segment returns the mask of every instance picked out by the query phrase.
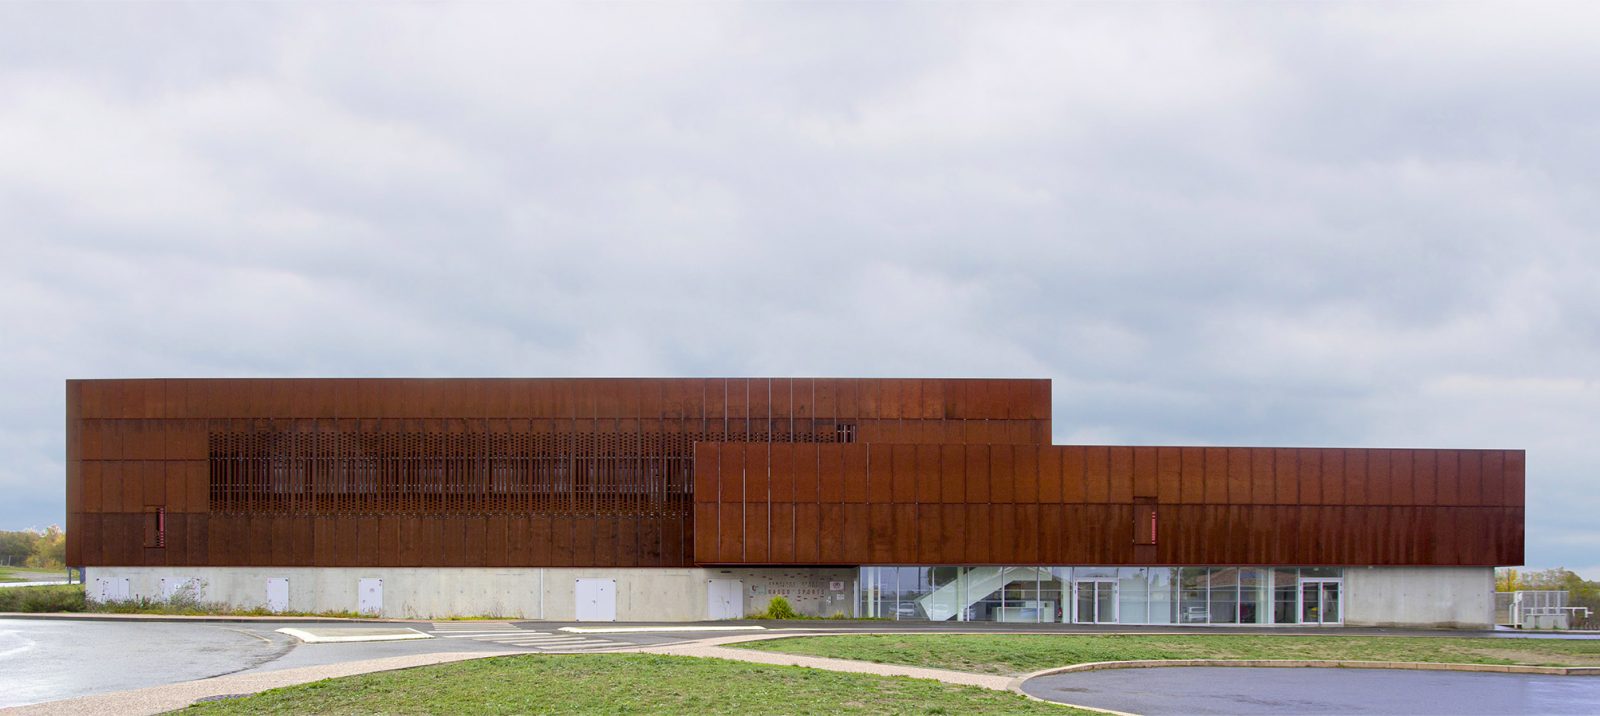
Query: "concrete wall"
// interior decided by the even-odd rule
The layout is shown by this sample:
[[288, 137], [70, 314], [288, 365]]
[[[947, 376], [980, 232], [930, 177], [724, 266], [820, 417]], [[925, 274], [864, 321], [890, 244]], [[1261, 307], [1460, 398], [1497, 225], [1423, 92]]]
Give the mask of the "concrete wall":
[[855, 572], [851, 569], [743, 569], [655, 568], [327, 568], [215, 567], [94, 567], [87, 569], [88, 594], [97, 596], [102, 580], [127, 578], [130, 598], [161, 599], [161, 579], [201, 581], [201, 601], [225, 603], [238, 608], [259, 608], [265, 605], [267, 579], [280, 577], [289, 580], [288, 612], [357, 611], [357, 588], [361, 578], [383, 579], [383, 617], [436, 618], [455, 616], [492, 616], [563, 621], [575, 620], [575, 580], [582, 578], [615, 579], [617, 621], [693, 621], [707, 618], [707, 580], [715, 578], [744, 580], [745, 614], [763, 609], [772, 594], [785, 594], [801, 613], [819, 616], [850, 612]]
[[1344, 573], [1345, 625], [1350, 626], [1385, 626], [1493, 629], [1494, 603], [1494, 576], [1492, 567], [1346, 567]]

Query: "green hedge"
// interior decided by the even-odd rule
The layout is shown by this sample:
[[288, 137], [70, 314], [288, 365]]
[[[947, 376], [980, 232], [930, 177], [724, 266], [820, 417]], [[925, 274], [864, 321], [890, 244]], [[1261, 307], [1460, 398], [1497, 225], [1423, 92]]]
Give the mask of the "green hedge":
[[52, 585], [45, 586], [0, 588], [0, 612], [81, 612], [86, 610], [85, 594], [83, 585]]

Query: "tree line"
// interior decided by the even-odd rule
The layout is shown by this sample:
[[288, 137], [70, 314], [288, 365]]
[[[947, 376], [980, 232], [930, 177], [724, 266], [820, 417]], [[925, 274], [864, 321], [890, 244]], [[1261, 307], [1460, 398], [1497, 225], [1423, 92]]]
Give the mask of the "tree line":
[[55, 524], [43, 530], [31, 529], [15, 531], [0, 531], [0, 566], [57, 569], [64, 568], [65, 546], [65, 534], [63, 529]]

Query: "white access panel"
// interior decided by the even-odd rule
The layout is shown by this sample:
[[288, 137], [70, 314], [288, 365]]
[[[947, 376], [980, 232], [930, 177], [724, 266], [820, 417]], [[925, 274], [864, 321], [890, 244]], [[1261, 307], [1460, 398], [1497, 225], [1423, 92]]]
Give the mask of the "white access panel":
[[364, 614], [377, 615], [381, 614], [383, 606], [383, 580], [379, 578], [364, 578], [359, 580], [358, 591], [358, 612]]
[[160, 582], [161, 598], [165, 600], [170, 600], [188, 585], [195, 582], [193, 588], [194, 592], [192, 596], [197, 600], [201, 598], [199, 586], [195, 578], [183, 577], [175, 578], [162, 578]]
[[266, 582], [266, 609], [271, 612], [282, 612], [288, 609], [288, 578], [268, 578]]
[[744, 616], [742, 608], [743, 592], [742, 580], [726, 579], [709, 579], [707, 593], [708, 597], [707, 618], [711, 620], [736, 619]]
[[130, 597], [129, 578], [95, 578], [96, 587], [94, 594], [98, 595], [97, 600], [101, 602], [118, 601], [127, 601]]
[[616, 621], [616, 593], [615, 580], [605, 579], [577, 579], [575, 589], [576, 621]]

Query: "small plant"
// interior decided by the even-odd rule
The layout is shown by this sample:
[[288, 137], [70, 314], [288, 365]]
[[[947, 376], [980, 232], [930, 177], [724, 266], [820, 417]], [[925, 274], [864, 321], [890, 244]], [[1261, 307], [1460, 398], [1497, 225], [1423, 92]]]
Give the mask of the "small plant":
[[775, 595], [770, 600], [765, 610], [751, 615], [750, 618], [758, 619], [783, 620], [803, 619], [807, 617], [797, 613], [787, 598], [781, 595]]

